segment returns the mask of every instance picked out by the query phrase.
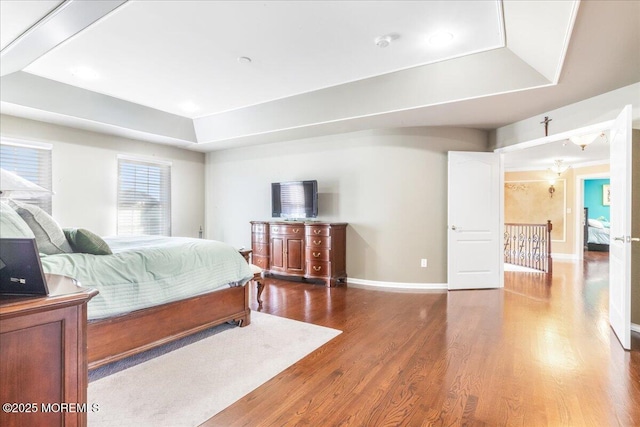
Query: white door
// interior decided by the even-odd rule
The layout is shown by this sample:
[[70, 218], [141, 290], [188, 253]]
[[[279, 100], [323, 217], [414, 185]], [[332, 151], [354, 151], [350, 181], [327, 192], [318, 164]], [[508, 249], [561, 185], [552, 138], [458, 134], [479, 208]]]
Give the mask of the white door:
[[632, 159], [631, 124], [632, 105], [627, 105], [616, 119], [610, 133], [610, 187], [611, 191], [610, 216], [610, 247], [609, 312], [610, 324], [624, 348], [630, 350], [630, 333], [631, 251], [631, 163]]
[[449, 290], [503, 287], [502, 245], [503, 233], [503, 191], [502, 156], [496, 153], [470, 152], [449, 152], [448, 163], [448, 286]]

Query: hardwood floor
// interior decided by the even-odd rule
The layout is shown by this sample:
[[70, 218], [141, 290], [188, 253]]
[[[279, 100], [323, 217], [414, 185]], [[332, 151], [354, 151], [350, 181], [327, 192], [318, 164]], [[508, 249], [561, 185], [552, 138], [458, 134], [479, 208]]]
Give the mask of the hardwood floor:
[[352, 288], [333, 288], [267, 279], [263, 312], [343, 330], [341, 335], [206, 422], [205, 426], [559, 426], [640, 426], [640, 340], [635, 336], [631, 353], [623, 351], [608, 324], [608, 257], [601, 255], [588, 256], [583, 264], [556, 262], [550, 284], [541, 273], [506, 273], [505, 289], [494, 290], [414, 293], [387, 292]]

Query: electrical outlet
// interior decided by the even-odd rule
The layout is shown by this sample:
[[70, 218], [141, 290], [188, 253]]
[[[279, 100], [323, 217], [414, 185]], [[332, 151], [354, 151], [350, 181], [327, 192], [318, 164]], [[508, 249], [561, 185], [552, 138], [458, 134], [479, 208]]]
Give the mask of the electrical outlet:
[[421, 259], [421, 266], [422, 268], [426, 268], [427, 266], [427, 259]]

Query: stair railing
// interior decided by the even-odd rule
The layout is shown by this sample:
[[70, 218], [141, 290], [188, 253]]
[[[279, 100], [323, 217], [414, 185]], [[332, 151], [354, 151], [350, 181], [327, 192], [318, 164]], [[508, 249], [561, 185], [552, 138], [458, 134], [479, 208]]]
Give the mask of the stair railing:
[[504, 262], [543, 271], [547, 273], [552, 273], [551, 242], [551, 237], [552, 225], [549, 219], [546, 224], [533, 224], [505, 223], [504, 234]]

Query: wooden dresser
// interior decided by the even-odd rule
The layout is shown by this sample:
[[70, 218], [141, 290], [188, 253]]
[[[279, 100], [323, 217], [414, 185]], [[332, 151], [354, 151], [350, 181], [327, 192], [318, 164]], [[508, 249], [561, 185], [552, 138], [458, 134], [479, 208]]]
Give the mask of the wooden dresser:
[[50, 295], [46, 297], [1, 296], [0, 303], [0, 399], [4, 409], [0, 412], [0, 426], [86, 426], [86, 411], [92, 409], [91, 403], [87, 404], [87, 376], [86, 345], [87, 302], [99, 292], [95, 290], [79, 287], [74, 280], [64, 276], [46, 275]]
[[346, 267], [346, 223], [275, 221], [252, 221], [252, 241], [253, 263], [261, 267], [268, 274], [280, 276], [322, 280], [328, 287], [346, 283], [347, 278]]

